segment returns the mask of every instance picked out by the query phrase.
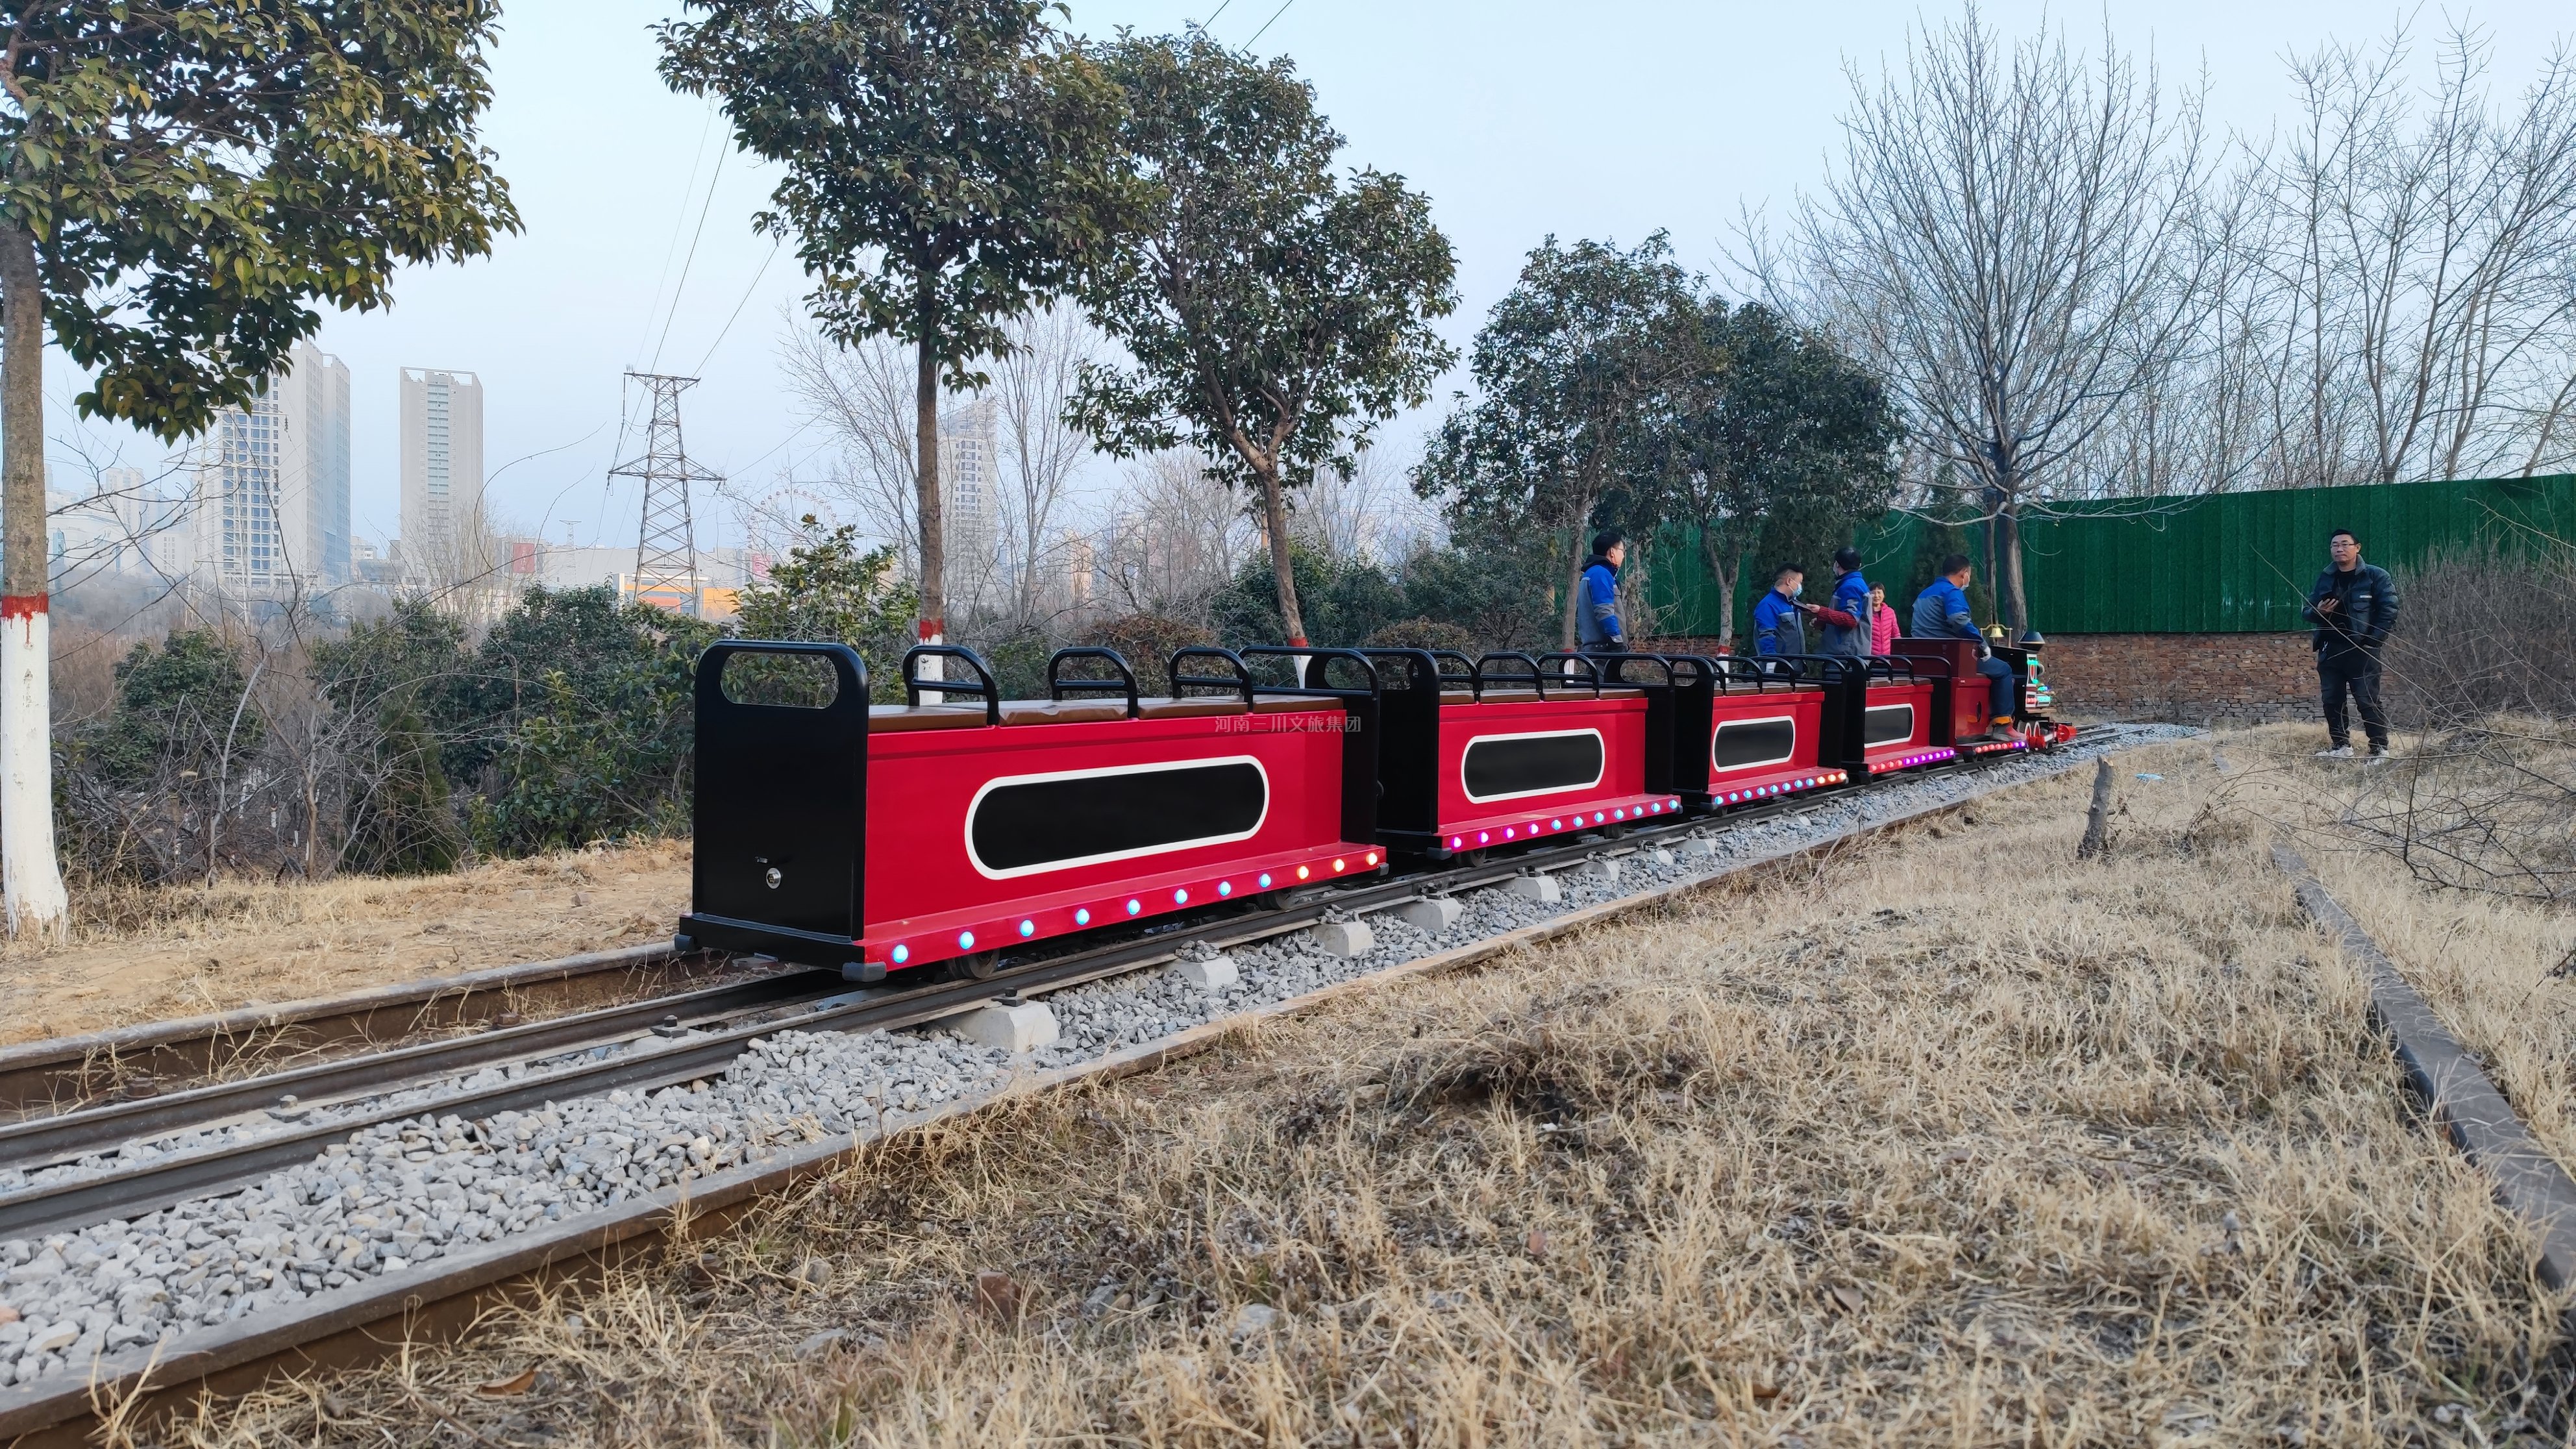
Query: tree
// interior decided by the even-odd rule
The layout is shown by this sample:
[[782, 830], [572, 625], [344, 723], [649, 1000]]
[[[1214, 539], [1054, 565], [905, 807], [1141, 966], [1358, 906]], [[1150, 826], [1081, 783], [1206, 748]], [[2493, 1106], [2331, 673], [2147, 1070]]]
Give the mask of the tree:
[[796, 240], [806, 273], [818, 280], [807, 300], [822, 331], [843, 347], [888, 335], [915, 347], [915, 470], [922, 639], [939, 638], [946, 599], [938, 441], [940, 388], [976, 388], [986, 380], [972, 365], [1006, 348], [1005, 324], [1062, 294], [1120, 225], [1133, 192], [1117, 155], [1118, 94], [1088, 57], [1045, 23], [1045, 0], [688, 0], [695, 18], [662, 25], [662, 76], [682, 93], [719, 96], [741, 146], [781, 165], [785, 172], [756, 228]]
[[[850, 645], [872, 663], [871, 692], [890, 701], [903, 697], [894, 667], [905, 649], [904, 627], [919, 605], [913, 588], [896, 577], [896, 558], [891, 546], [860, 553], [853, 524], [826, 529], [807, 515], [804, 541], [792, 547], [787, 558], [772, 565], [768, 577], [743, 592], [735, 625], [736, 634], [744, 638], [835, 641]], [[763, 671], [757, 658], [740, 661], [730, 668], [768, 674], [770, 688], [790, 688], [794, 671], [784, 665]]]
[[479, 255], [518, 219], [474, 127], [489, 98], [484, 51], [499, 22], [495, 0], [271, 0], [69, 0], [46, 8], [11, 7], [0, 66], [0, 470], [0, 906], [11, 934], [59, 931], [68, 907], [55, 857], [51, 806], [42, 366], [46, 327], [92, 382], [74, 401], [83, 414], [132, 423], [170, 441], [201, 431], [221, 409], [251, 400], [295, 343], [318, 329], [314, 300], [361, 311], [388, 304], [391, 274], [400, 264]]
[[1692, 355], [1688, 331], [1696, 323], [1695, 279], [1676, 262], [1663, 232], [1628, 250], [1589, 240], [1561, 248], [1552, 235], [1530, 254], [1513, 289], [1496, 305], [1473, 345], [1472, 370], [1479, 396], [1471, 406], [1464, 396], [1431, 442], [1415, 477], [1418, 492], [1446, 500], [1455, 521], [1473, 517], [1568, 538], [1562, 613], [1563, 648], [1574, 647], [1584, 539], [1596, 507], [1615, 486], [1641, 492], [1659, 460], [1651, 427], [1657, 394]]
[[1456, 355], [1429, 325], [1455, 308], [1455, 255], [1430, 218], [1428, 200], [1394, 176], [1363, 167], [1337, 178], [1332, 163], [1344, 140], [1315, 109], [1313, 93], [1284, 58], [1260, 64], [1191, 30], [1185, 36], [1121, 40], [1103, 59], [1128, 100], [1123, 142], [1148, 189], [1143, 225], [1087, 283], [1081, 295], [1096, 322], [1127, 349], [1133, 366], [1090, 368], [1071, 418], [1120, 457], [1193, 444], [1223, 479], [1257, 488], [1279, 610], [1289, 643], [1305, 643], [1305, 621], [1296, 592], [1285, 490], [1308, 483], [1323, 467], [1347, 474], [1379, 423], [1427, 399], [1430, 385]]
[[[1663, 466], [1656, 491], [1657, 516], [1697, 528], [1706, 565], [1719, 589], [1719, 637], [1734, 638], [1734, 600], [1743, 558], [1756, 545], [1847, 539], [1857, 524], [1877, 517], [1894, 497], [1900, 424], [1879, 382], [1825, 339], [1797, 328], [1771, 307], [1710, 297], [1702, 304], [1685, 344], [1691, 349], [1689, 365], [1674, 370], [1661, 413]], [[1816, 562], [1804, 546], [1772, 562]]]
[[2197, 95], [2169, 107], [2153, 67], [2143, 74], [2107, 40], [2096, 71], [2046, 35], [2007, 51], [1972, 8], [1962, 21], [1910, 43], [1905, 74], [1869, 88], [1855, 70], [1844, 166], [1796, 216], [1787, 258], [1756, 256], [1755, 265], [1795, 313], [1832, 334], [1890, 382], [1926, 451], [1955, 465], [1999, 536], [1999, 595], [2010, 628], [2027, 623], [2018, 521], [2053, 488], [2073, 487], [2072, 464], [2125, 398], [2157, 375], [2190, 334], [2208, 254], [2191, 244], [2205, 172]]

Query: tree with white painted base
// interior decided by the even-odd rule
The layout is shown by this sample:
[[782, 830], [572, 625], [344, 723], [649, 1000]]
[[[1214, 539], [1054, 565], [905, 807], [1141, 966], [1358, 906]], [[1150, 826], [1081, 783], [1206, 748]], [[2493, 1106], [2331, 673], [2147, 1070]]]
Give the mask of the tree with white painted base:
[[483, 254], [518, 218], [474, 128], [490, 98], [485, 50], [498, 28], [498, 0], [68, 0], [41, 7], [0, 4], [0, 329], [0, 761], [0, 921], [13, 936], [61, 931], [67, 911], [52, 825], [42, 369], [47, 330], [92, 381], [73, 401], [85, 415], [126, 422], [175, 443], [257, 396], [295, 343], [319, 330], [315, 301], [362, 311], [386, 304], [396, 266]]

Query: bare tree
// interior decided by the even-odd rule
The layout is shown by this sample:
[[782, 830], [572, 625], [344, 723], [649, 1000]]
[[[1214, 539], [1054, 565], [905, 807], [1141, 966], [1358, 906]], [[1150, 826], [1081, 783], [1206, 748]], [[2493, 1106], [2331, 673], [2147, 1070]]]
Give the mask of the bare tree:
[[813, 330], [800, 327], [790, 332], [782, 360], [791, 394], [808, 423], [821, 428], [834, 446], [836, 456], [824, 488], [846, 501], [857, 522], [873, 537], [895, 545], [908, 575], [917, 571], [920, 549], [916, 487], [918, 474], [914, 358], [900, 344], [876, 338], [843, 348]]
[[1819, 196], [1802, 200], [1783, 253], [1756, 240], [1751, 266], [1775, 301], [1829, 333], [1887, 378], [1928, 452], [1952, 464], [1998, 535], [2000, 597], [2013, 627], [2027, 620], [2017, 528], [2027, 508], [2077, 484], [2074, 466], [2119, 403], [2167, 367], [2201, 307], [2203, 250], [2191, 244], [2207, 171], [2198, 92], [2169, 95], [2151, 62], [2143, 71], [2105, 35], [2101, 56], [2088, 64], [2050, 34], [2007, 48], [1972, 6], [1958, 23], [1910, 38], [1905, 70], [1870, 83], [1854, 68], [1843, 163]]
[[1437, 509], [1413, 491], [1409, 482], [1410, 467], [1392, 462], [1383, 445], [1357, 447], [1349, 475], [1325, 469], [1292, 502], [1292, 535], [1330, 557], [1393, 564], [1441, 533]]
[[1243, 497], [1210, 470], [1201, 456], [1187, 450], [1171, 450], [1130, 461], [1114, 507], [1093, 537], [1095, 568], [1106, 607], [1117, 612], [1168, 614], [1191, 619], [1203, 618], [1209, 600], [1228, 583], [1258, 545]]
[[992, 383], [985, 394], [994, 407], [1000, 470], [998, 508], [1004, 592], [999, 602], [1005, 623], [1016, 630], [1035, 627], [1045, 609], [1051, 580], [1064, 561], [1065, 541], [1060, 520], [1076, 471], [1093, 450], [1092, 438], [1064, 421], [1065, 407], [1078, 389], [1083, 370], [1098, 358], [1101, 335], [1076, 309], [1064, 308], [1041, 313], [1011, 326], [1011, 346], [991, 368]]

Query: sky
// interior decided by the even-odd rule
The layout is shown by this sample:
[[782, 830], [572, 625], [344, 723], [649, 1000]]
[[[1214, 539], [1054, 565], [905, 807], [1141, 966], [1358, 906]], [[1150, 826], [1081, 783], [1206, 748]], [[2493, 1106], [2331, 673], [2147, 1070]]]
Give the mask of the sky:
[[[499, 522], [553, 541], [633, 545], [640, 499], [608, 469], [641, 449], [628, 368], [699, 376], [682, 405], [689, 452], [729, 481], [696, 501], [702, 543], [729, 542], [736, 504], [828, 469], [821, 429], [805, 428], [783, 390], [778, 358], [806, 285], [793, 259], [749, 225], [777, 176], [732, 148], [710, 104], [671, 92], [657, 79], [654, 28], [679, 0], [524, 0], [506, 7], [484, 134], [524, 219], [484, 260], [404, 270], [385, 311], [326, 315], [317, 342], [352, 369], [354, 528], [379, 546], [398, 526], [397, 371], [418, 366], [476, 372], [484, 382], [487, 498]], [[1958, 9], [1867, 0], [1790, 4], [1408, 0], [1073, 0], [1070, 28], [1101, 38], [1124, 26], [1152, 34], [1201, 20], [1221, 42], [1293, 58], [1349, 144], [1345, 160], [1399, 173], [1427, 194], [1458, 255], [1460, 307], [1444, 328], [1462, 350], [1529, 250], [1550, 235], [1634, 242], [1661, 228], [1687, 263], [1722, 274], [1740, 215], [1778, 216], [1825, 176], [1851, 92], [1845, 69], [1901, 65], [1909, 29], [1954, 20]], [[2062, 22], [2077, 48], [2097, 52], [2104, 28], [2176, 83], [2206, 81], [2215, 125], [2260, 136], [2290, 100], [2284, 61], [2329, 39], [2376, 40], [2409, 16], [2423, 56], [2449, 21], [2441, 11], [2313, 3], [2112, 0], [2097, 11], [1990, 0], [1981, 13], [2011, 38]], [[2451, 12], [2493, 34], [2500, 92], [2517, 88], [2574, 22], [2563, 6], [2522, 1]], [[58, 352], [48, 363], [58, 477], [108, 459], [148, 465], [161, 448], [71, 415], [75, 382]], [[1433, 406], [1389, 429], [1389, 448], [1407, 453], [1464, 377], [1447, 380]]]

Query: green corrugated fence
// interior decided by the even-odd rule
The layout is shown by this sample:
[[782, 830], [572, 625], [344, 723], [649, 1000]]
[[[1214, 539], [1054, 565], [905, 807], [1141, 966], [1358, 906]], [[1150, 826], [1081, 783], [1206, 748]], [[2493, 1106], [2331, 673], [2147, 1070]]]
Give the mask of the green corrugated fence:
[[[2510, 551], [2542, 539], [2576, 540], [2576, 474], [2523, 479], [2469, 480], [2237, 493], [2186, 499], [2127, 499], [2060, 506], [2060, 516], [2026, 520], [2022, 555], [2033, 621], [2044, 633], [2174, 633], [2290, 631], [2305, 627], [2299, 616], [2308, 588], [2326, 561], [2325, 535], [2338, 526], [2355, 530], [2370, 561], [2402, 572], [2438, 553], [2493, 545]], [[1649, 592], [1669, 634], [1713, 634], [1718, 619], [1716, 589], [1691, 535], [1669, 530], [1659, 541]], [[1911, 605], [1922, 520], [1890, 513], [1859, 538], [1870, 578], [1888, 584], [1901, 617]], [[1737, 628], [1748, 628], [1750, 602], [1767, 583], [1749, 563], [1738, 589]], [[1963, 550], [1983, 560], [1981, 524], [1961, 529], [1975, 544]]]

